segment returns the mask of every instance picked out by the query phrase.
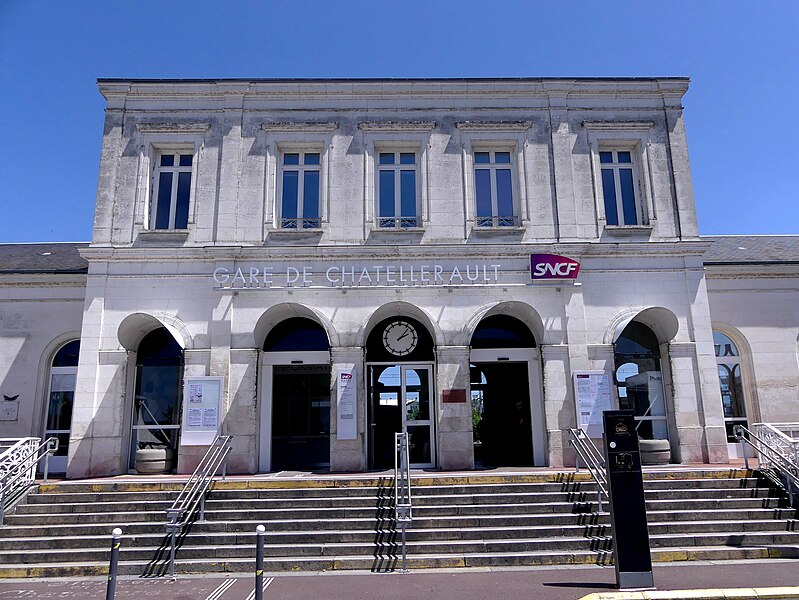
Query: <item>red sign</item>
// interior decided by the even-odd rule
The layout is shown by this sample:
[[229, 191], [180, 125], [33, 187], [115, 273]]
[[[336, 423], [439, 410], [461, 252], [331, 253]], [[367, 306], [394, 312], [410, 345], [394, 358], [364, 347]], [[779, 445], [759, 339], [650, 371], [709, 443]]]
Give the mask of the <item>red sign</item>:
[[446, 389], [442, 391], [442, 399], [443, 403], [466, 403], [466, 389]]
[[563, 256], [551, 254], [533, 254], [531, 257], [531, 280], [572, 280], [576, 279], [580, 268], [580, 263], [573, 259]]

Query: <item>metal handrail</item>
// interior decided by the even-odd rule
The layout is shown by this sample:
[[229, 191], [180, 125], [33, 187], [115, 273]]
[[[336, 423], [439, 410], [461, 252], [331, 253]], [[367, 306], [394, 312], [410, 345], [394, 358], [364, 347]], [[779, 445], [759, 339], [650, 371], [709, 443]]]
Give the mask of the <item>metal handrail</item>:
[[395, 523], [400, 527], [402, 535], [402, 572], [407, 572], [406, 530], [412, 520], [412, 509], [408, 439], [407, 432], [395, 433], [395, 458], [394, 481], [394, 495]]
[[226, 475], [226, 459], [231, 450], [231, 444], [232, 436], [218, 436], [209, 447], [202, 459], [170, 508], [166, 509], [167, 518], [166, 529], [171, 538], [169, 569], [170, 576], [174, 578], [174, 564], [176, 548], [176, 538], [181, 532], [184, 526], [189, 522], [199, 506], [200, 511], [199, 522], [204, 521], [205, 511], [205, 498], [208, 490], [221, 466], [223, 481]]
[[607, 482], [605, 468], [605, 459], [599, 450], [583, 429], [575, 428], [569, 429], [570, 436], [569, 443], [575, 450], [577, 454], [576, 471], [580, 470], [580, 461], [582, 461], [597, 485], [597, 493], [598, 511], [603, 511], [603, 496], [608, 499], [607, 486]]
[[791, 506], [796, 507], [799, 496], [799, 440], [786, 435], [780, 428], [788, 428], [793, 431], [797, 430], [796, 424], [778, 424], [755, 423], [755, 432], [739, 424], [734, 426], [733, 431], [736, 438], [741, 445], [744, 457], [745, 467], [749, 469], [749, 458], [745, 448], [747, 444], [756, 451], [759, 470], [781, 485], [789, 495]]
[[34, 485], [37, 468], [40, 462], [44, 459], [43, 480], [47, 482], [49, 471], [49, 457], [57, 451], [59, 445], [58, 438], [51, 437], [44, 440], [32, 438], [22, 438], [8, 448], [0, 457], [0, 526], [4, 523], [5, 513], [12, 508], [23, 499]]

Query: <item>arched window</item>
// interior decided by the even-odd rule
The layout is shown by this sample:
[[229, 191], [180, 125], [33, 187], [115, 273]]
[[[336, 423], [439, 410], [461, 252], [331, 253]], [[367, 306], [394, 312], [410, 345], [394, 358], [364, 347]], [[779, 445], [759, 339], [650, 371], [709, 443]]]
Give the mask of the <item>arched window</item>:
[[74, 399], [80, 342], [76, 340], [66, 344], [60, 348], [53, 359], [50, 371], [48, 403], [44, 434], [45, 438], [54, 437], [58, 438], [59, 446], [49, 465], [50, 470], [55, 473], [65, 473], [71, 427], [72, 412]]
[[323, 327], [311, 319], [300, 317], [294, 317], [282, 321], [273, 327], [266, 338], [263, 349], [270, 352], [285, 351], [329, 351], [329, 343], [327, 334]]
[[659, 343], [657, 337], [648, 326], [632, 320], [626, 327], [615, 343], [614, 354], [616, 370], [615, 381], [618, 392], [620, 409], [631, 409], [635, 411], [638, 435], [644, 439], [668, 439], [668, 430], [665, 405], [665, 397], [662, 378]]
[[741, 373], [741, 358], [737, 346], [727, 335], [718, 331], [713, 331], [713, 335], [717, 368], [719, 377], [725, 423], [728, 443], [736, 443], [734, 432], [734, 426], [738, 424], [748, 427], [745, 401]]
[[[182, 402], [183, 352], [181, 347], [166, 328], [161, 327], [147, 334], [140, 342], [136, 357], [135, 395], [133, 404], [130, 467], [136, 468], [138, 450], [161, 449], [166, 470], [171, 470], [178, 445]], [[144, 454], [140, 453], [138, 459], [140, 463]]]
[[507, 315], [494, 315], [482, 319], [473, 333], [470, 344], [472, 349], [501, 348], [536, 348], [535, 340], [530, 330], [522, 321]]

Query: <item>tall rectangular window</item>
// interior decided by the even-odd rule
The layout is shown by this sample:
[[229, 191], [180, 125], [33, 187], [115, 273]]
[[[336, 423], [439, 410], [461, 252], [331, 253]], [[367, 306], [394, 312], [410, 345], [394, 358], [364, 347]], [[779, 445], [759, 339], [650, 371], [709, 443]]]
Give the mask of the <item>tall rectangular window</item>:
[[154, 175], [154, 184], [151, 220], [151, 228], [159, 230], [179, 230], [188, 228], [188, 221], [193, 155], [179, 152], [172, 153], [161, 153], [157, 159], [157, 164]]
[[504, 227], [518, 225], [518, 220], [514, 210], [511, 153], [504, 151], [475, 151], [474, 157], [475, 195], [476, 224], [480, 227]]
[[380, 152], [378, 156], [378, 182], [377, 186], [378, 208], [378, 225], [382, 228], [411, 228], [419, 226], [419, 222], [417, 202], [417, 154], [413, 152]]
[[636, 192], [633, 156], [631, 151], [623, 150], [601, 150], [599, 153], [606, 220], [607, 225], [637, 225], [641, 224], [640, 214]]
[[284, 229], [312, 229], [321, 227], [320, 208], [320, 152], [286, 152], [282, 154], [281, 167], [282, 188], [280, 223], [280, 227]]

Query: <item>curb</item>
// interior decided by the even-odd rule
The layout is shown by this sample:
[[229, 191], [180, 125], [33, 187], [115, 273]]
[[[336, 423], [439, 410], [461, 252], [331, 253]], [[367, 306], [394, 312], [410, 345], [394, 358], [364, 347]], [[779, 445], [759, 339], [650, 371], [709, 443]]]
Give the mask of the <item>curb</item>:
[[584, 596], [578, 600], [724, 600], [769, 599], [773, 600], [784, 599], [799, 599], [799, 587], [768, 587], [766, 588], [740, 588], [718, 589], [699, 589], [651, 591], [627, 591], [594, 593]]

